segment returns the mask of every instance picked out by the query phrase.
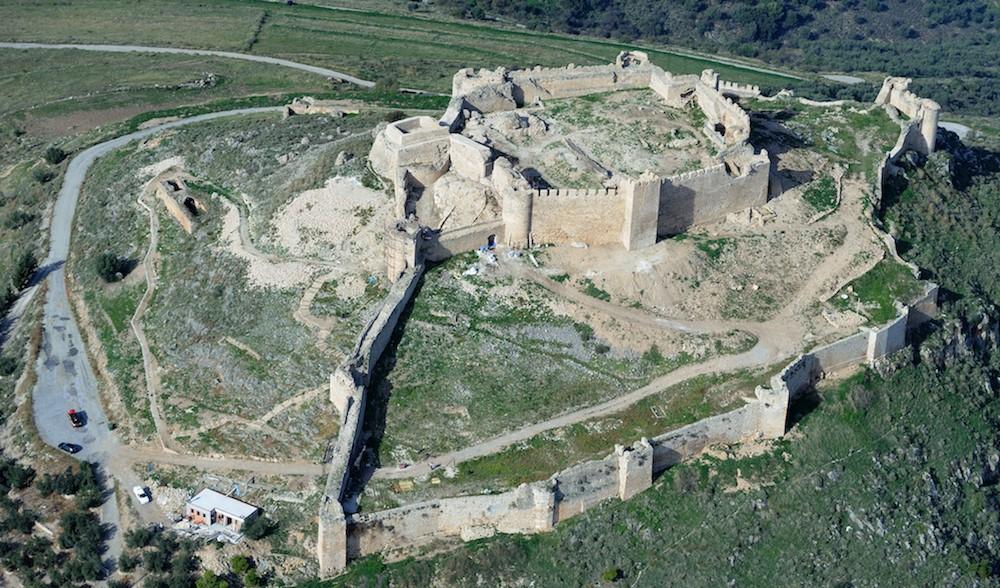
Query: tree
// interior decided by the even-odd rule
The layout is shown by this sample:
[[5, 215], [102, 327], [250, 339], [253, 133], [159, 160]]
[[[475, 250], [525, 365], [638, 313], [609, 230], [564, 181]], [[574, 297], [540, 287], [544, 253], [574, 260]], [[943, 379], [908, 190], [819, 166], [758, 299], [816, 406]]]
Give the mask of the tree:
[[38, 266], [38, 260], [32, 252], [23, 252], [16, 262], [12, 278], [12, 285], [15, 290], [19, 290], [27, 286], [31, 278]]
[[246, 537], [253, 540], [260, 540], [267, 536], [276, 529], [277, 525], [265, 516], [261, 515], [243, 528], [243, 532]]
[[230, 560], [230, 567], [233, 572], [242, 577], [246, 572], [252, 568], [251, 562], [245, 555], [235, 555]]
[[95, 261], [95, 272], [107, 283], [115, 282], [121, 279], [120, 272], [122, 268], [122, 263], [118, 256], [108, 252], [99, 255]]
[[71, 549], [80, 545], [95, 546], [100, 544], [102, 538], [101, 523], [94, 513], [82, 510], [74, 510], [68, 512], [61, 517], [60, 522], [61, 533], [59, 537], [59, 545], [65, 549]]
[[229, 588], [229, 582], [225, 579], [220, 577], [214, 572], [210, 570], [205, 570], [195, 583], [195, 588]]
[[43, 167], [38, 167], [40, 168], [35, 168], [32, 174], [33, 177], [38, 183], [43, 184], [47, 183], [52, 180], [56, 176], [56, 172], [50, 169]]
[[61, 163], [66, 157], [66, 152], [60, 148], [55, 146], [51, 146], [44, 152], [44, 159], [50, 164], [55, 165]]

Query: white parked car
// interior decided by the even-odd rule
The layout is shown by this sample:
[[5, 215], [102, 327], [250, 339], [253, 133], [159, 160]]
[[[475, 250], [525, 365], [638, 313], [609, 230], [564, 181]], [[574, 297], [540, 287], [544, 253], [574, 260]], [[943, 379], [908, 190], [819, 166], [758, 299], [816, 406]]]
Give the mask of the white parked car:
[[151, 498], [149, 494], [145, 488], [141, 486], [135, 486], [132, 490], [138, 500], [139, 500], [140, 504], [145, 504], [150, 502]]

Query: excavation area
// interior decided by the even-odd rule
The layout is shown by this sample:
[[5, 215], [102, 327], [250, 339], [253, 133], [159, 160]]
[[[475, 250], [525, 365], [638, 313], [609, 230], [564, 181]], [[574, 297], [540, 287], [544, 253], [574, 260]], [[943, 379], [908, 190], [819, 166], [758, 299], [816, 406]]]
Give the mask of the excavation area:
[[466, 136], [490, 146], [519, 165], [538, 188], [597, 188], [616, 185], [621, 176], [637, 178], [646, 170], [662, 177], [703, 168], [716, 163], [713, 158], [715, 150], [703, 133], [704, 116], [695, 104], [684, 110], [668, 107], [660, 96], [650, 89], [591, 94], [580, 97], [546, 101], [543, 106], [471, 116], [463, 132]]

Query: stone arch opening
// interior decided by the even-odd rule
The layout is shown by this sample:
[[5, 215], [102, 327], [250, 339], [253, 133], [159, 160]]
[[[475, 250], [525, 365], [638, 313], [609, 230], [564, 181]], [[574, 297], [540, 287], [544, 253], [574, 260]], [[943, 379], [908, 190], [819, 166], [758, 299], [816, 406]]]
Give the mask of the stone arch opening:
[[188, 196], [183, 199], [183, 204], [186, 210], [193, 216], [197, 216], [199, 213], [196, 201], [193, 197]]

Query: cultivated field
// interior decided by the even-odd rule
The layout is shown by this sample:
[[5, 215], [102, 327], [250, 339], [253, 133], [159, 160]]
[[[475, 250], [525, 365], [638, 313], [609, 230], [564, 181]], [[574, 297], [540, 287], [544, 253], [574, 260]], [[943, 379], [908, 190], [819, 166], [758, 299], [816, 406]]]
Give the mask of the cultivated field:
[[[218, 49], [249, 52], [329, 67], [372, 80], [444, 92], [449, 91], [452, 74], [462, 67], [528, 66], [533, 65], [597, 64], [610, 63], [624, 45], [601, 40], [542, 34], [524, 30], [496, 28], [438, 17], [431, 18], [369, 10], [340, 10], [304, 5], [291, 6], [261, 1], [211, 0], [193, 5], [179, 0], [169, 0], [138, 10], [122, 10], [120, 4], [109, 0], [89, 0], [67, 4], [48, 2], [23, 5], [12, 3], [1, 7], [7, 17], [0, 26], [0, 38], [16, 41], [139, 44]], [[749, 83], [780, 85], [784, 78], [708, 60], [655, 50], [650, 53], [654, 62], [674, 73], [697, 73], [709, 66], [727, 78]]]

